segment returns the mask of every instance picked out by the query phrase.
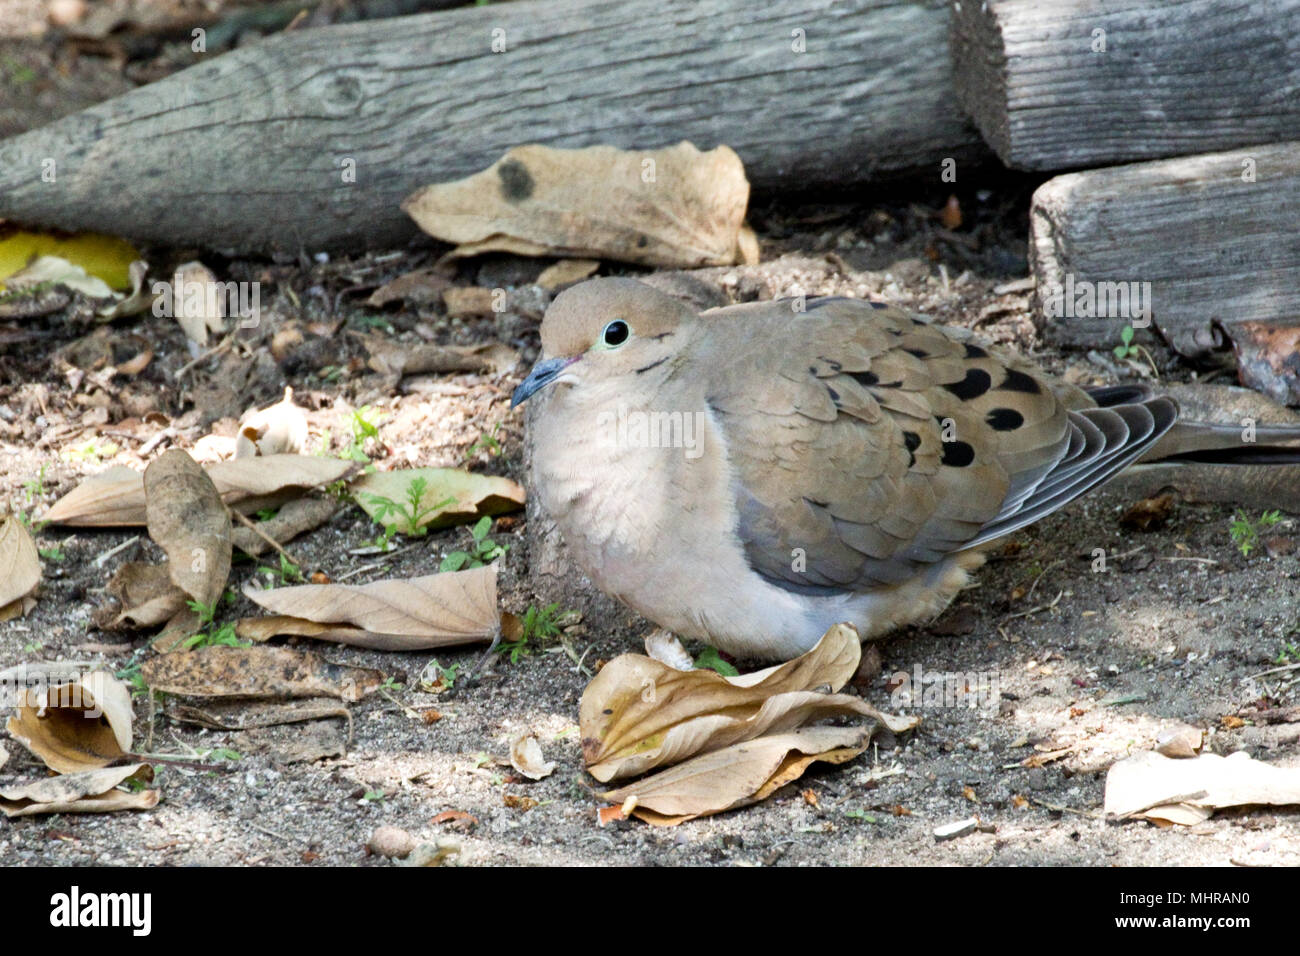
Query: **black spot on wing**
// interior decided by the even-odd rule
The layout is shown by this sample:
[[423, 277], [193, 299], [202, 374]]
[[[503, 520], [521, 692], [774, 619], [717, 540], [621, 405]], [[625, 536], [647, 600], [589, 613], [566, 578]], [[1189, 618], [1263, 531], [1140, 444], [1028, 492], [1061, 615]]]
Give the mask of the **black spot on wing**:
[[921, 442], [920, 436], [913, 432], [903, 430], [902, 435], [906, 449], [909, 455], [909, 459], [908, 468], [915, 466], [915, 453]]
[[532, 194], [534, 189], [534, 181], [527, 168], [518, 159], [511, 159], [502, 164], [498, 169], [498, 173], [502, 195], [508, 202], [516, 203], [529, 198]]
[[966, 358], [974, 359], [979, 358], [986, 358], [988, 355], [987, 351], [979, 346], [969, 343], [965, 343], [965, 354]]
[[868, 387], [879, 385], [879, 380], [878, 376], [871, 372], [867, 371], [861, 372], [853, 372], [849, 373], [850, 377], [862, 385]]
[[943, 442], [943, 450], [941, 458], [941, 464], [952, 467], [966, 467], [974, 461], [974, 451], [971, 445], [962, 441]]
[[999, 390], [1015, 391], [1030, 394], [1039, 394], [1041, 389], [1037, 382], [1031, 377], [1017, 370], [1008, 369], [1006, 376], [1002, 383], [997, 386]]
[[1024, 416], [1014, 409], [1004, 408], [995, 408], [986, 415], [986, 421], [995, 431], [1007, 431], [1014, 430], [1022, 426], [1024, 422]]
[[919, 359], [923, 359], [928, 357], [929, 353], [922, 349], [916, 348], [904, 348], [903, 351]]
[[974, 368], [968, 370], [962, 382], [946, 384], [942, 386], [960, 399], [967, 401], [972, 400], [984, 394], [991, 387], [992, 381], [990, 375], [982, 369]]
[[646, 372], [662, 364], [667, 360], [667, 356], [664, 357], [648, 365], [635, 370], [637, 374]]

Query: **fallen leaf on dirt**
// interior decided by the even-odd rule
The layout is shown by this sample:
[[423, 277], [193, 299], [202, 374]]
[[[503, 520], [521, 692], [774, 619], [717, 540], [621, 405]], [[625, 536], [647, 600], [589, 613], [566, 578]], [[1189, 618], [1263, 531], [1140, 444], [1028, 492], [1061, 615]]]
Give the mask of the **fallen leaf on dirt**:
[[293, 402], [293, 388], [286, 387], [281, 401], [247, 415], [242, 419], [235, 452], [235, 458], [247, 458], [280, 454], [298, 455], [303, 453], [308, 439], [308, 423], [303, 409]]
[[130, 265], [139, 259], [139, 252], [128, 242], [119, 238], [96, 233], [80, 233], [73, 235], [16, 230], [6, 232], [0, 240], [0, 282], [8, 283], [8, 278], [29, 266], [37, 257], [56, 257], [103, 281], [111, 289], [125, 290], [131, 286]]
[[[268, 537], [277, 542], [283, 544], [327, 522], [341, 509], [336, 499], [324, 497], [305, 497], [289, 501], [280, 507], [273, 517], [255, 524]], [[264, 538], [248, 527], [238, 526], [232, 528], [231, 537], [232, 546], [251, 556], [260, 556], [273, 547]]]
[[202, 348], [207, 345], [209, 333], [225, 333], [226, 297], [213, 272], [200, 262], [192, 261], [177, 266], [170, 286], [164, 295], [171, 298], [169, 310], [190, 340]]
[[600, 262], [595, 259], [561, 259], [542, 271], [535, 283], [548, 291], [555, 291], [588, 278], [599, 268]]
[[159, 790], [122, 791], [115, 788], [128, 781], [145, 784], [153, 780], [153, 770], [147, 763], [80, 771], [0, 788], [0, 811], [10, 818], [37, 814], [107, 812], [122, 810], [150, 809], [158, 804]]
[[228, 730], [242, 730], [339, 717], [346, 719], [351, 726], [351, 714], [347, 707], [330, 698], [307, 698], [282, 702], [212, 701], [199, 705], [168, 698], [164, 709], [167, 715], [174, 719], [213, 729]]
[[1136, 817], [1190, 825], [1208, 818], [1215, 809], [1246, 805], [1300, 805], [1300, 768], [1275, 766], [1254, 759], [1242, 751], [1224, 757], [1214, 754], [1203, 754], [1193, 759], [1174, 759], [1155, 752], [1141, 752], [1119, 761], [1110, 768], [1106, 779], [1104, 809], [1107, 814], [1119, 818]]
[[509, 808], [527, 812], [534, 808], [538, 805], [538, 801], [531, 797], [515, 795], [516, 794], [505, 794], [503, 797], [503, 805]]
[[[155, 294], [144, 286], [149, 267], [144, 260], [135, 260], [129, 264], [130, 294], [121, 300], [101, 308], [97, 313], [100, 322], [111, 322], [119, 318], [133, 316], [151, 309], [155, 299]], [[130, 375], [139, 374], [152, 358], [152, 352], [147, 352], [148, 358], [132, 370], [125, 364], [117, 368], [120, 373]]]
[[429, 821], [433, 824], [451, 824], [452, 828], [467, 831], [480, 824], [478, 818], [466, 812], [457, 810], [447, 810], [436, 815]]
[[607, 259], [670, 268], [732, 265], [753, 254], [754, 246], [741, 238], [750, 189], [739, 157], [726, 145], [704, 153], [686, 141], [668, 149], [626, 152], [606, 145], [566, 151], [533, 144], [513, 148], [488, 169], [460, 181], [429, 186], [408, 197], [401, 206], [427, 234], [458, 245], [449, 256], [464, 257], [491, 251], [515, 252], [523, 255]]
[[293, 634], [384, 650], [416, 650], [491, 639], [499, 629], [495, 564], [480, 568], [429, 575], [416, 578], [381, 580], [362, 585], [330, 584], [287, 587], [270, 590], [244, 589], [245, 596], [273, 613], [274, 617], [241, 619], [235, 628], [241, 637], [261, 641], [277, 634]]
[[394, 301], [405, 301], [419, 305], [435, 304], [441, 301], [443, 292], [452, 285], [451, 280], [433, 270], [417, 270], [397, 277], [379, 288], [369, 298], [365, 304], [376, 307], [382, 307]]
[[543, 779], [554, 771], [555, 763], [544, 759], [540, 744], [533, 735], [522, 735], [513, 742], [510, 754], [510, 761], [515, 770], [533, 780]]
[[327, 696], [349, 701], [358, 701], [382, 685], [383, 675], [377, 670], [332, 664], [309, 652], [284, 648], [210, 646], [151, 658], [142, 664], [142, 675], [147, 685], [154, 691], [193, 697], [239, 697], [281, 700], [295, 698]]
[[7, 620], [21, 610], [22, 600], [36, 588], [41, 576], [41, 568], [38, 551], [26, 527], [12, 514], [0, 520], [0, 620]]
[[367, 474], [352, 482], [350, 487], [354, 500], [377, 523], [408, 536], [421, 528], [435, 529], [469, 521], [484, 515], [497, 515], [518, 510], [524, 505], [525, 493], [521, 486], [507, 478], [483, 475], [457, 469], [441, 468], [417, 468]]
[[120, 566], [108, 583], [107, 590], [114, 603], [97, 609], [92, 615], [95, 625], [104, 630], [134, 629], [156, 627], [174, 618], [177, 613], [185, 609], [188, 596], [172, 582], [169, 569], [165, 564], [153, 565], [140, 562], [127, 562]]
[[369, 368], [395, 381], [406, 375], [476, 372], [494, 374], [512, 369], [519, 363], [519, 355], [516, 350], [502, 343], [489, 343], [473, 346], [455, 346], [395, 344], [374, 335], [365, 337]]
[[0, 286], [4, 291], [20, 293], [40, 286], [63, 287], [95, 299], [114, 298], [113, 290], [102, 280], [87, 274], [84, 269], [62, 258], [54, 256], [40, 256], [24, 268], [4, 279]]
[[[340, 480], [357, 467], [355, 462], [318, 456], [296, 455], [271, 455], [248, 459], [216, 462], [203, 467], [226, 504], [246, 513], [268, 507], [275, 507], [307, 490]], [[125, 527], [146, 525], [143, 475], [125, 466], [115, 466], [87, 479], [55, 503], [41, 519], [52, 523], [80, 527]]]
[[146, 524], [150, 537], [167, 555], [167, 565], [172, 582], [196, 602], [214, 608], [225, 588], [231, 564], [230, 519], [215, 485], [199, 464], [182, 449], [170, 449], [150, 463], [143, 476], [146, 499]]
[[1135, 503], [1124, 512], [1120, 519], [1121, 526], [1133, 530], [1146, 531], [1157, 530], [1165, 525], [1174, 508], [1174, 493], [1166, 492], [1159, 495], [1141, 500]]
[[859, 715], [874, 718], [896, 733], [912, 728], [917, 720], [884, 715], [860, 698], [830, 692], [843, 687], [856, 671], [861, 651], [857, 633], [848, 625], [836, 625], [808, 652], [793, 661], [740, 677], [725, 677], [710, 670], [681, 671], [642, 655], [624, 654], [605, 665], [588, 686], [579, 705], [583, 754], [589, 773], [602, 782], [639, 773], [701, 753], [716, 750], [766, 734], [778, 734], [825, 717]]
[[717, 813], [761, 801], [786, 784], [798, 778], [810, 764], [818, 760], [838, 765], [865, 751], [871, 736], [871, 728], [816, 726], [761, 737], [700, 755], [622, 788], [602, 794], [602, 798], [620, 804], [635, 798], [632, 814], [652, 824], [669, 826], [700, 816]]
[[451, 318], [466, 318], [492, 315], [498, 300], [497, 293], [492, 289], [476, 286], [468, 287], [450, 287], [443, 292], [443, 299], [447, 314]]
[[49, 767], [59, 773], [72, 773], [105, 766], [125, 756], [131, 749], [133, 716], [130, 693], [126, 685], [106, 671], [93, 671], [74, 681], [51, 686], [28, 688], [23, 701], [6, 724], [7, 731]]
[[1198, 728], [1184, 726], [1160, 732], [1156, 740], [1156, 752], [1172, 758], [1193, 758], [1201, 748], [1203, 741], [1203, 732]]

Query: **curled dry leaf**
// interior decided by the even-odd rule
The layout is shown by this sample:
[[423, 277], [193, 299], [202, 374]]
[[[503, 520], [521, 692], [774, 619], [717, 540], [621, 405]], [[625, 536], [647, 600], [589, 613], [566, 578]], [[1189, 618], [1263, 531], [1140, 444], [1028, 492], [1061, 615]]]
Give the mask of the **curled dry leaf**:
[[[340, 480], [357, 467], [355, 462], [316, 456], [294, 455], [270, 455], [255, 458], [216, 462], [204, 468], [225, 503], [245, 513], [279, 505], [284, 501], [300, 496], [303, 491]], [[125, 466], [116, 466], [84, 481], [52, 506], [42, 519], [51, 523], [82, 527], [116, 527], [143, 526], [146, 522], [143, 475]]]
[[1254, 759], [1242, 751], [1224, 757], [1214, 754], [1202, 754], [1192, 759], [1176, 759], [1148, 751], [1138, 753], [1117, 762], [1108, 770], [1103, 807], [1107, 814], [1119, 818], [1138, 817], [1191, 825], [1208, 818], [1216, 808], [1247, 805], [1300, 805], [1300, 768], [1275, 766]]
[[183, 450], [173, 449], [162, 454], [147, 467], [144, 476], [147, 527], [150, 537], [168, 556], [167, 566], [172, 582], [200, 605], [214, 607], [225, 588], [231, 564], [230, 519], [215, 485], [199, 464]]
[[209, 332], [224, 333], [227, 301], [225, 291], [229, 286], [218, 282], [214, 273], [200, 262], [192, 261], [178, 266], [171, 282], [163, 295], [170, 300], [164, 314], [172, 314], [189, 339], [202, 347], [207, 345]]
[[[483, 515], [497, 515], [519, 510], [524, 505], [525, 493], [521, 486], [507, 478], [483, 475], [457, 469], [441, 468], [417, 468], [367, 474], [355, 480], [350, 487], [354, 500], [374, 521], [404, 534], [411, 534], [420, 528], [436, 529], [472, 520]], [[420, 493], [418, 503], [410, 500], [418, 489]]]
[[835, 625], [809, 652], [787, 663], [739, 677], [725, 677], [709, 670], [680, 671], [653, 659], [637, 655], [621, 655], [602, 668], [584, 692], [580, 706], [581, 743], [588, 771], [601, 782], [629, 776], [700, 753], [716, 750], [767, 733], [780, 733], [817, 719], [843, 715], [868, 715], [897, 733], [915, 726], [916, 719], [884, 715], [859, 698], [829, 692], [840, 689], [854, 675], [860, 656], [859, 636], [849, 625]]
[[331, 664], [313, 653], [284, 648], [211, 646], [168, 654], [145, 661], [142, 666], [142, 676], [151, 690], [191, 697], [239, 697], [282, 700], [296, 698], [325, 696], [355, 702], [380, 687], [384, 676], [377, 670]]
[[166, 565], [152, 565], [139, 562], [128, 562], [119, 567], [109, 582], [107, 590], [114, 603], [96, 610], [92, 616], [97, 627], [106, 630], [131, 629], [154, 627], [164, 624], [186, 607], [187, 595], [172, 582], [170, 571]]
[[821, 761], [837, 764], [852, 759], [866, 749], [871, 736], [871, 728], [818, 726], [803, 728], [750, 740], [696, 757], [617, 790], [602, 794], [603, 799], [625, 806], [631, 801], [631, 813], [655, 825], [673, 825], [696, 817], [722, 812], [763, 800], [784, 785], [798, 778], [812, 762]]
[[248, 414], [242, 419], [236, 445], [235, 458], [243, 458], [281, 454], [299, 455], [303, 453], [308, 439], [308, 423], [303, 409], [293, 402], [293, 388], [286, 387], [281, 401]]
[[477, 372], [493, 374], [513, 369], [519, 363], [519, 352], [503, 343], [491, 343], [474, 346], [409, 345], [392, 343], [379, 336], [368, 336], [365, 341], [369, 356], [368, 364], [375, 371], [395, 381], [405, 375], [430, 374], [444, 374], [456, 372]]
[[666, 149], [628, 152], [607, 145], [567, 151], [533, 144], [513, 148], [488, 169], [460, 181], [429, 186], [408, 197], [401, 206], [427, 234], [458, 245], [450, 255], [458, 258], [497, 250], [525, 255], [605, 259], [671, 268], [732, 265], [753, 255], [752, 235], [742, 228], [750, 190], [741, 161], [726, 145], [703, 153], [687, 141]]
[[14, 612], [21, 610], [22, 600], [36, 588], [41, 576], [41, 567], [37, 549], [26, 527], [14, 516], [10, 515], [0, 520], [0, 621], [15, 615], [7, 612], [12, 607]]
[[58, 256], [42, 255], [33, 260], [29, 265], [4, 279], [3, 286], [8, 291], [21, 291], [44, 285], [61, 286], [95, 299], [114, 298], [115, 294], [108, 284], [101, 279], [87, 273], [84, 268]]
[[126, 685], [106, 671], [94, 671], [75, 680], [51, 686], [28, 688], [15, 714], [6, 724], [9, 733], [49, 767], [59, 773], [71, 773], [105, 766], [125, 756], [131, 749], [133, 716], [130, 693]]
[[147, 763], [74, 772], [36, 781], [0, 788], [0, 811], [8, 817], [58, 813], [96, 813], [148, 809], [157, 805], [160, 793], [155, 789], [132, 792], [115, 789], [128, 780], [145, 785], [153, 780], [153, 770]]
[[497, 566], [492, 566], [405, 579], [382, 580], [363, 585], [326, 584], [294, 586], [265, 591], [246, 587], [245, 596], [273, 613], [275, 617], [242, 619], [236, 627], [241, 637], [262, 641], [275, 634], [293, 634], [383, 650], [416, 650], [491, 639], [501, 625], [497, 602]]
[[561, 259], [545, 269], [537, 278], [536, 284], [547, 291], [557, 291], [562, 288], [588, 278], [599, 268], [599, 261], [594, 259]]
[[512, 744], [510, 755], [511, 764], [516, 771], [533, 780], [538, 780], [550, 775], [554, 771], [555, 763], [544, 759], [540, 744], [532, 734], [519, 736]]

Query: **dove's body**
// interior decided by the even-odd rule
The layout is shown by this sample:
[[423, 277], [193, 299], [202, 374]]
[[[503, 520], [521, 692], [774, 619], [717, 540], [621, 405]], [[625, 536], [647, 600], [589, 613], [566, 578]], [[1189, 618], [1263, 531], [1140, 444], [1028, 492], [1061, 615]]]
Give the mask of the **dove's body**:
[[877, 303], [843, 299], [812, 300], [799, 312], [790, 301], [731, 307], [696, 316], [681, 303], [632, 280], [595, 280], [559, 296], [543, 324], [545, 359], [516, 394], [519, 401], [553, 381], [533, 419], [533, 487], [582, 566], [598, 586], [663, 627], [745, 657], [786, 658], [808, 650], [831, 624], [848, 620], [867, 638], [941, 612], [981, 562], [979, 547], [1064, 505], [1149, 451], [1176, 422], [1177, 405], [1130, 388], [1101, 391], [1102, 409], [1085, 391], [1051, 380], [1018, 359], [969, 342], [965, 330], [939, 328]]

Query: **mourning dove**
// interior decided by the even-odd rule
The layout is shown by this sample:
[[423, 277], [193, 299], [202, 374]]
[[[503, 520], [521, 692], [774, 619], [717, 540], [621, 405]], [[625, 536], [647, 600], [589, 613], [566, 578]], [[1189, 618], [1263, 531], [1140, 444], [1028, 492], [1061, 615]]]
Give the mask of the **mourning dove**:
[[541, 323], [542, 356], [513, 394], [514, 406], [543, 390], [532, 418], [532, 488], [595, 585], [663, 628], [745, 658], [785, 659], [809, 650], [832, 624], [850, 622], [865, 640], [938, 614], [965, 584], [989, 543], [1062, 507], [1142, 457], [1263, 463], [1300, 462], [1300, 427], [1258, 427], [1255, 444], [1243, 444], [1240, 428], [1178, 422], [1178, 404], [1136, 385], [1085, 390], [1054, 380], [1022, 359], [975, 342], [967, 330], [937, 326], [882, 303], [831, 297], [737, 305], [697, 314], [684, 303], [633, 279], [598, 278], [558, 295]]

